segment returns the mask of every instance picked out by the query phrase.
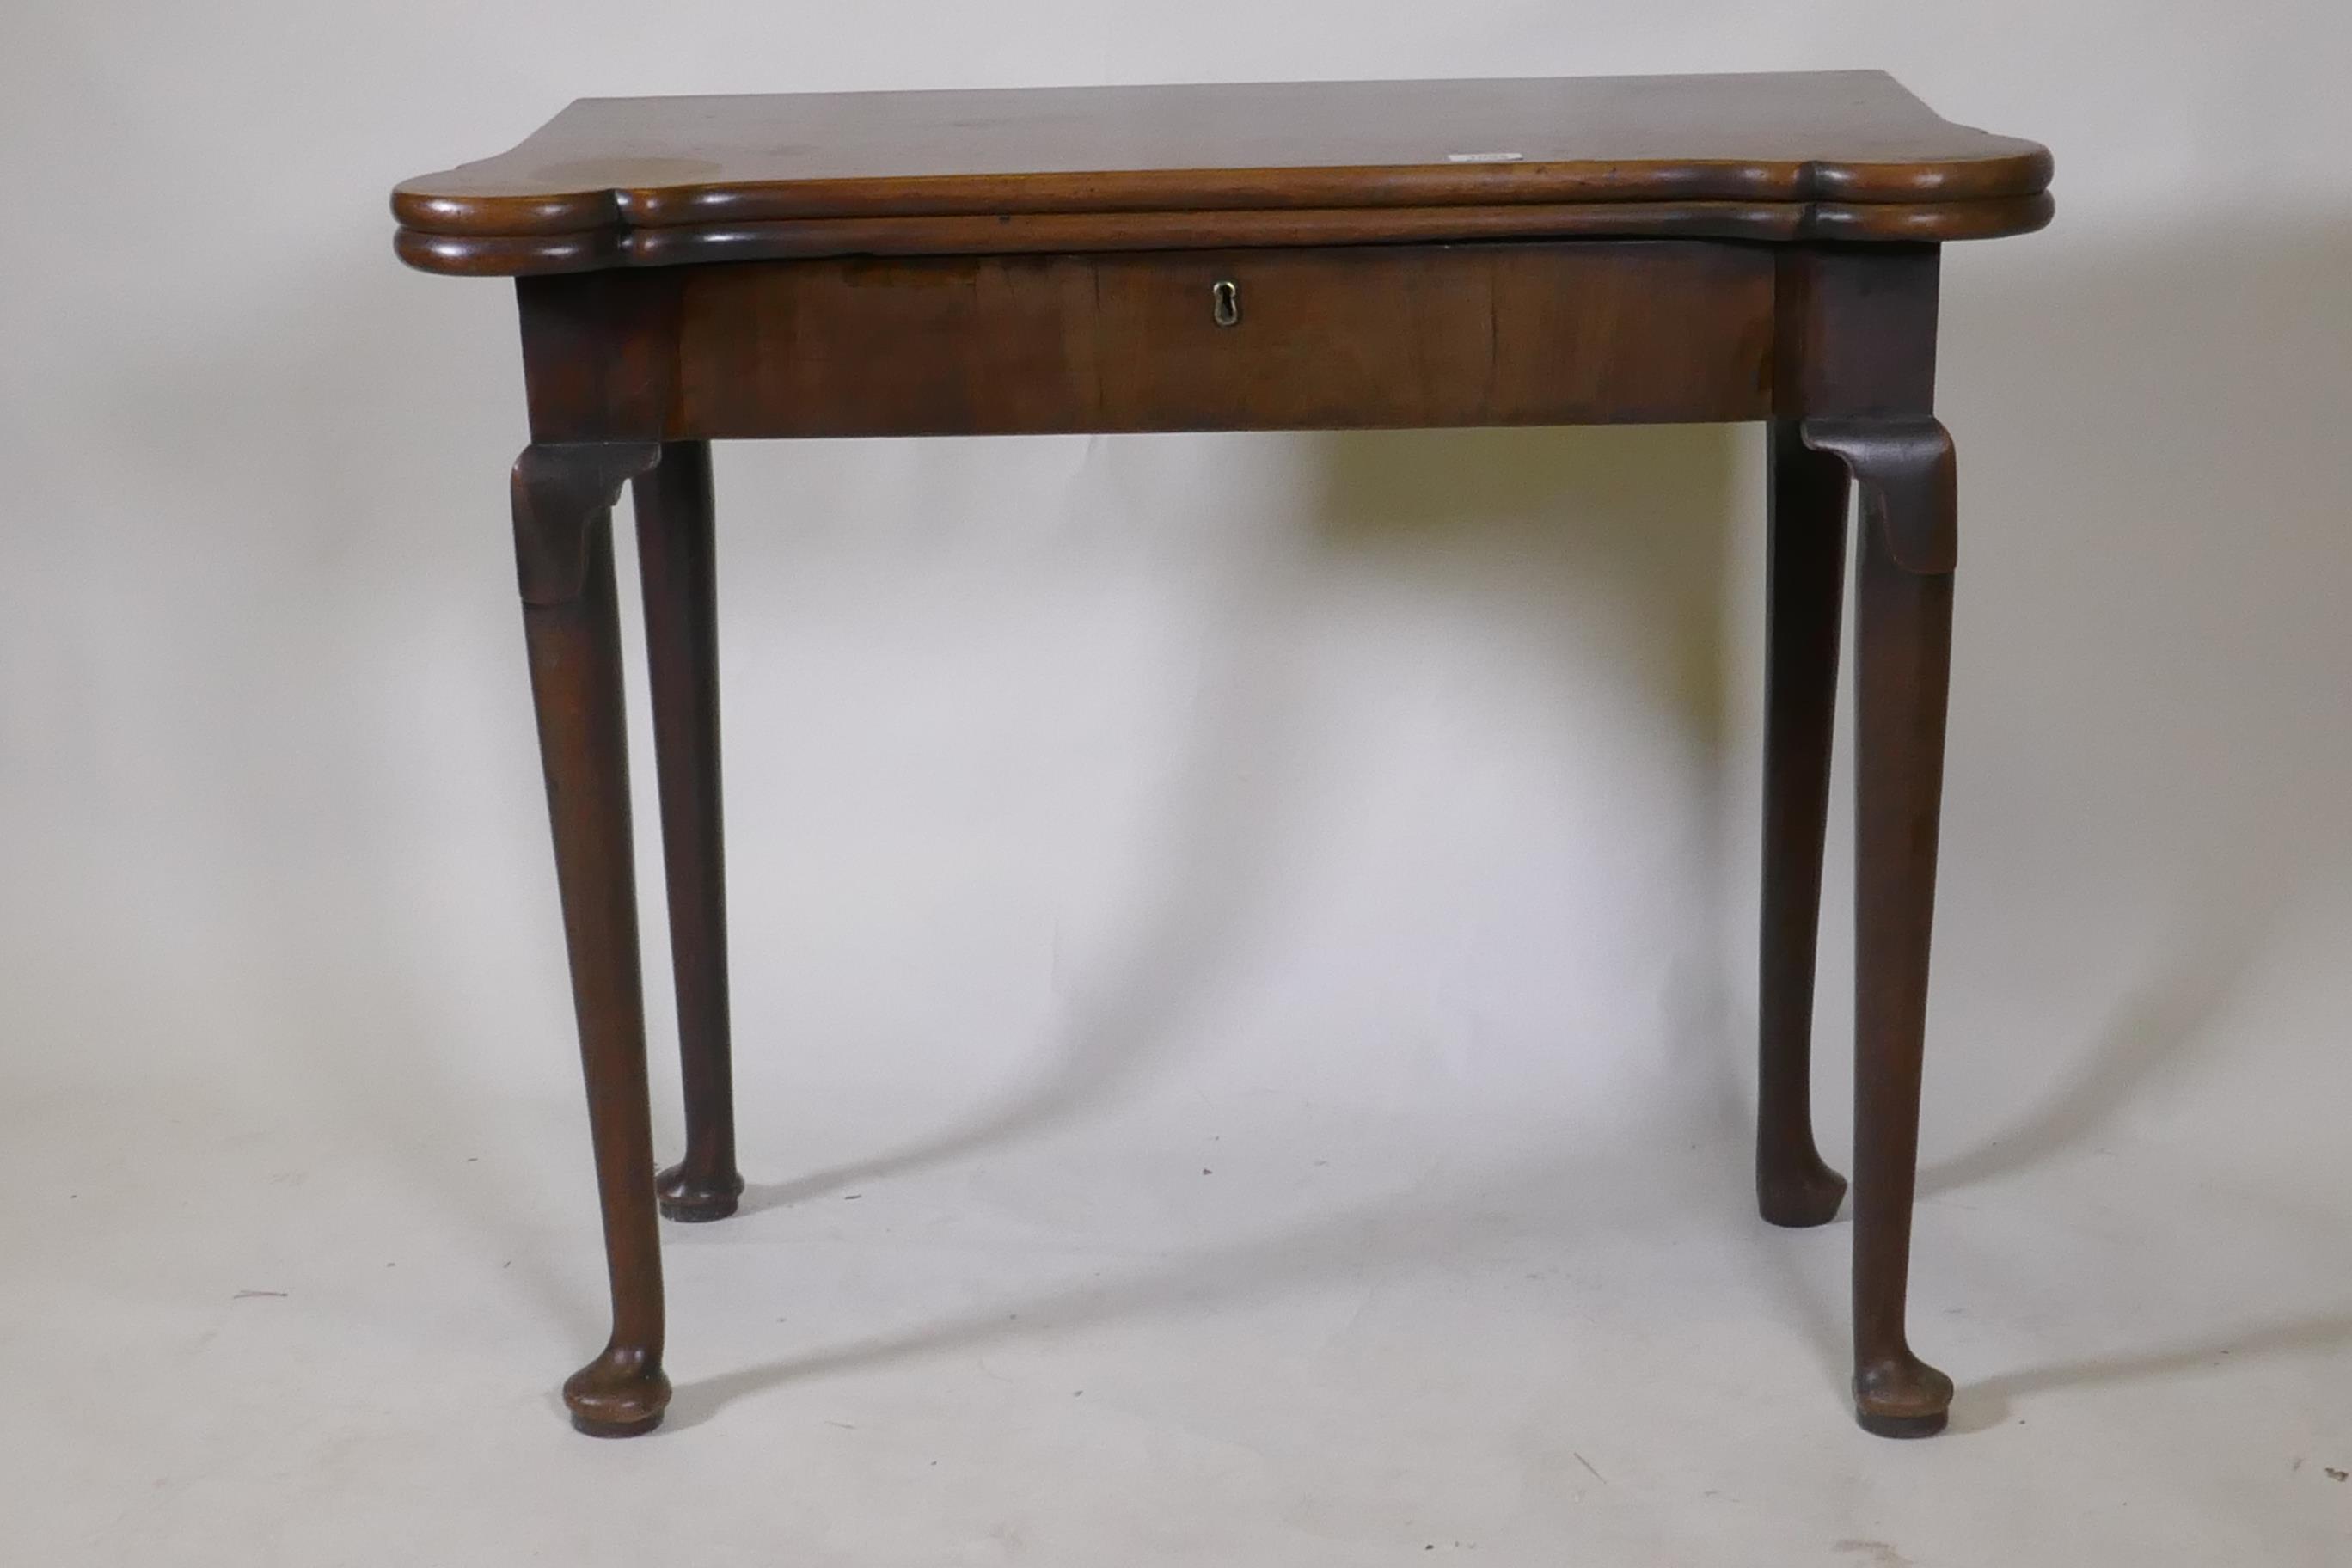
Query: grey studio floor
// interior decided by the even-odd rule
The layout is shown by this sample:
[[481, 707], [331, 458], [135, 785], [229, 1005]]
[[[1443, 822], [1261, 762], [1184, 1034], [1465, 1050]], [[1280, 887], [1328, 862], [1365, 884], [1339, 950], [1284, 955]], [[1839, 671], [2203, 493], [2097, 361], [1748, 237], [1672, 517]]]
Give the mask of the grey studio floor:
[[1839, 1363], [1847, 1229], [1770, 1233], [1747, 1214], [1742, 1149], [1719, 1118], [1661, 1094], [1606, 1127], [1430, 1104], [1386, 1116], [1331, 1111], [1212, 1072], [1111, 1107], [1043, 1100], [972, 1129], [940, 1084], [823, 1082], [754, 1059], [743, 1085], [754, 1193], [735, 1221], [668, 1234], [676, 1405], [655, 1436], [599, 1444], [569, 1432], [552, 1386], [599, 1342], [600, 1273], [574, 1098], [551, 1027], [544, 1095], [467, 1096], [379, 1058], [333, 1085], [114, 1084], [107, 1158], [40, 1094], [10, 1105], [7, 1255], [0, 1308], [13, 1357], [5, 1451], [14, 1561], [199, 1563], [2342, 1563], [2352, 1534], [2344, 1231], [2352, 1169], [2315, 1157], [2322, 1104], [2303, 1143], [2116, 1135], [2087, 1098], [2019, 1149], [1939, 1150], [1920, 1217], [1916, 1338], [1963, 1383], [1951, 1434], [1900, 1447], [1866, 1438], [1846, 1418]]

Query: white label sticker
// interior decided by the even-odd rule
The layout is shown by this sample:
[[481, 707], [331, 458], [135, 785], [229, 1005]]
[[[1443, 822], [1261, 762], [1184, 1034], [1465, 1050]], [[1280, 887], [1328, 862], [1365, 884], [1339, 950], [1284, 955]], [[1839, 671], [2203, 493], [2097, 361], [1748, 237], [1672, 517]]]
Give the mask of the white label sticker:
[[1521, 162], [1525, 154], [1517, 152], [1457, 152], [1447, 153], [1447, 160], [1452, 163], [1475, 163]]

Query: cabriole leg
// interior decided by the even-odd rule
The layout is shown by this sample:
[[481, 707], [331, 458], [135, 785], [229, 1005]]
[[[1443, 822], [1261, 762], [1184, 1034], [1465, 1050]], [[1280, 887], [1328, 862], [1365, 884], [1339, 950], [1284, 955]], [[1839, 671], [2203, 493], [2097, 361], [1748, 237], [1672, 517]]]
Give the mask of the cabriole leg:
[[1847, 1184], [1818, 1153], [1811, 1121], [1811, 1051], [1818, 923], [1840, 641], [1848, 481], [1840, 460], [1805, 447], [1795, 421], [1775, 420], [1769, 428], [1768, 656], [1759, 990], [1756, 1190], [1761, 1217], [1784, 1227], [1822, 1226], [1836, 1215]]
[[687, 1145], [682, 1162], [659, 1173], [656, 1185], [662, 1214], [676, 1221], [712, 1221], [734, 1214], [744, 1184], [737, 1166], [733, 1114], [726, 942], [711, 470], [707, 441], [665, 443], [658, 465], [634, 481], [656, 750], [670, 939], [677, 1005]]
[[1938, 421], [1921, 417], [1890, 420], [1806, 420], [1804, 443], [1843, 459], [1861, 490], [1861, 559], [1856, 589], [1857, 735], [1855, 1213], [1853, 1270], [1854, 1394], [1860, 1425], [1880, 1436], [1922, 1436], [1944, 1428], [1954, 1384], [1910, 1350], [1906, 1317], [1948, 678], [1956, 531], [1956, 482], [1952, 444]]
[[656, 1209], [610, 510], [624, 481], [657, 461], [658, 447], [637, 443], [583, 443], [529, 447], [514, 467], [512, 492], [520, 584], [588, 1103], [612, 1296], [613, 1329], [605, 1350], [568, 1381], [562, 1391], [576, 1427], [594, 1436], [633, 1436], [656, 1426], [671, 1394], [662, 1366], [664, 1312]]

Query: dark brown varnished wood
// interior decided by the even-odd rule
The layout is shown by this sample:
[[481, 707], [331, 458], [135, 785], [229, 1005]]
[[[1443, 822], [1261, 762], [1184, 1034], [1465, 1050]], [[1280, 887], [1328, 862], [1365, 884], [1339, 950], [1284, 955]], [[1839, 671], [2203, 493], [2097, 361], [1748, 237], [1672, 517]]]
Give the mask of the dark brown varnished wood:
[[657, 462], [660, 449], [645, 444], [533, 445], [516, 461], [511, 485], [520, 590], [587, 1095], [612, 1294], [613, 1329], [605, 1350], [565, 1383], [563, 1394], [578, 1429], [597, 1436], [632, 1436], [657, 1426], [671, 1390], [661, 1367], [664, 1316], [656, 1212], [620, 656], [609, 512], [624, 482]]
[[1771, 1224], [1794, 1227], [1819, 1226], [1834, 1218], [1847, 1184], [1818, 1152], [1811, 1122], [1811, 1054], [1822, 866], [1826, 828], [1840, 637], [1848, 485], [1842, 463], [1804, 445], [1797, 420], [1775, 419], [1768, 431], [1768, 560], [1766, 754], [1759, 981], [1759, 1055], [1756, 1180], [1759, 1212]]
[[[855, 258], [518, 279], [533, 435], [550, 440], [1407, 426], [1752, 419], [1772, 406], [1777, 253], [1759, 247], [1664, 240], [1051, 257]], [[1219, 281], [1236, 286], [1241, 319], [1219, 327], [1211, 291]]]
[[1787, 247], [1775, 252], [1777, 272], [1773, 411], [1776, 417], [1906, 416], [1927, 414], [1933, 408], [1941, 252], [1934, 246], [1841, 247]]
[[[1940, 240], [2032, 228], [2048, 216], [2046, 153], [1944, 123], [1876, 73], [1590, 83], [1416, 83], [583, 103], [514, 153], [401, 188], [402, 255], [437, 270], [515, 272], [533, 443], [515, 470], [515, 530], [612, 1274], [613, 1342], [565, 1390], [583, 1430], [644, 1431], [662, 1411], [661, 1304], [608, 513], [622, 483], [635, 480], [687, 1108], [688, 1152], [658, 1179], [660, 1206], [679, 1218], [717, 1218], [736, 1205], [725, 952], [709, 439], [726, 437], [1769, 419], [1771, 500], [1757, 1192], [1767, 1220], [1814, 1226], [1835, 1215], [1845, 1184], [1820, 1156], [1811, 1124], [1811, 1024], [1848, 489], [1857, 488], [1858, 828], [1853, 1314], [1856, 1415], [1871, 1432], [1916, 1436], [1943, 1425], [1952, 1385], [1910, 1351], [1906, 1319], [1956, 540], [1951, 446], [1933, 414]], [[1444, 161], [1439, 146], [1527, 153], [1518, 163]]]
[[678, 375], [677, 320], [681, 288], [688, 271], [637, 274], [596, 273], [515, 279], [530, 429], [534, 441], [561, 443], [662, 439], [670, 424]]
[[1619, 202], [1379, 208], [1236, 208], [1228, 211], [925, 216], [771, 220], [753, 223], [523, 236], [452, 236], [403, 228], [395, 237], [396, 254], [419, 269], [459, 276], [545, 275], [606, 268], [849, 256], [969, 256], [1181, 250], [1240, 247], [1360, 246], [1432, 241], [1654, 237], [1781, 242], [1816, 240], [1929, 243], [2002, 237], [2033, 231], [2048, 224], [2054, 204], [2047, 193], [1927, 204], [1769, 203], [1727, 201]]
[[712, 484], [709, 444], [690, 440], [665, 445], [656, 467], [635, 477], [634, 489], [656, 742], [673, 969], [677, 994], [687, 1146], [681, 1162], [660, 1172], [656, 1184], [662, 1214], [676, 1221], [710, 1221], [734, 1214], [744, 1184], [736, 1164], [726, 951]]
[[[1955, 529], [1949, 446], [1933, 415], [1940, 255], [1933, 247], [1811, 247], [1781, 251], [1775, 357], [1776, 450], [1811, 489], [1836, 482], [1811, 464], [1830, 463], [1861, 490], [1856, 553], [1857, 798], [1853, 1318], [1856, 1415], [1864, 1428], [1882, 1436], [1925, 1436], [1943, 1426], [1952, 1384], [1910, 1352], [1905, 1327], [1935, 864], [1934, 818], [1939, 798]], [[1798, 947], [1811, 953], [1814, 915], [1790, 896], [1784, 929], [1769, 937], [1761, 1016], [1766, 1072], [1779, 1074], [1771, 1113], [1759, 1110], [1759, 1199], [1768, 1158], [1800, 1168], [1790, 1087], [1811, 1016], [1796, 1008]], [[1818, 858], [1801, 836], [1807, 819], [1793, 813], [1768, 826], [1767, 861], [1780, 860], [1781, 893]], [[1828, 745], [1829, 717], [1820, 711], [1817, 734], [1799, 721], [1807, 752]], [[1835, 600], [1818, 605], [1816, 635], [1834, 636]], [[1822, 701], [1816, 664], [1809, 700]], [[1813, 506], [1826, 509], [1830, 498], [1813, 489]], [[1789, 781], [1817, 788], [1810, 773]], [[1927, 832], [1917, 834], [1923, 799]]]
[[[1759, 418], [1769, 406], [1774, 268], [1765, 249], [1679, 241], [855, 261], [695, 268], [680, 279], [677, 388], [668, 434], [709, 437], [1428, 426]], [[1231, 284], [1239, 320], [1219, 325], [1212, 290]]]
[[1951, 1380], [1911, 1352], [1906, 1321], [1948, 676], [1957, 518], [1953, 447], [1943, 426], [1930, 416], [1892, 420], [1808, 419], [1801, 428], [1806, 446], [1843, 462], [1860, 490], [1861, 548], [1856, 586], [1857, 726], [1855, 1206], [1853, 1275], [1854, 1391], [1861, 1425], [1881, 1436], [1925, 1436], [1943, 1428], [1954, 1390]]
[[579, 100], [509, 153], [403, 183], [393, 197], [403, 258], [430, 271], [516, 274], [830, 254], [1122, 249], [1578, 235], [1939, 240], [2023, 232], [2048, 221], [2049, 154], [2038, 145], [1950, 124], [1879, 71], [1679, 77], [1253, 84]]

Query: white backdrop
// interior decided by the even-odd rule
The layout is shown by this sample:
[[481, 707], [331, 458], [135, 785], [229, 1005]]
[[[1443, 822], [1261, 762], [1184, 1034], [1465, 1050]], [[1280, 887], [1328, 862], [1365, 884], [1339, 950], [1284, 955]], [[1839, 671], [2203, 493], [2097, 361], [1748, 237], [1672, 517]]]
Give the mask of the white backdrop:
[[[2348, 1158], [2352, 767], [2352, 100], [2340, 88], [2352, 27], [2326, 3], [1407, 5], [405, 5], [29, 3], [0, 19], [0, 1116], [1, 1361], [48, 1436], [0, 1430], [0, 1498], [81, 1561], [348, 1558], [499, 1562], [572, 1519], [575, 1562], [694, 1529], [846, 1562], [1350, 1561], [1435, 1529], [1500, 1561], [1705, 1561], [1711, 1541], [1776, 1561], [2324, 1560], [2347, 1539], [2352, 1258]], [[1949, 117], [2053, 146], [2060, 217], [2045, 235], [1948, 251], [1940, 406], [1961, 450], [1963, 551], [1919, 1242], [1918, 1341], [1964, 1384], [1955, 1438], [1901, 1453], [1849, 1440], [1836, 1370], [1844, 1231], [1758, 1239], [1744, 1215], [1759, 766], [1760, 445], [1754, 428], [776, 445], [719, 453], [729, 832], [749, 1216], [672, 1245], [679, 1431], [584, 1454], [550, 1413], [546, 1391], [602, 1332], [593, 1210], [505, 519], [503, 471], [525, 437], [509, 289], [401, 270], [383, 200], [396, 178], [507, 147], [573, 96], [620, 93], [1885, 66]], [[1222, 1391], [1193, 1431], [1249, 1428], [1253, 1395], [1331, 1425], [1243, 1486], [1044, 1406], [957, 1427], [966, 1347], [1017, 1382], [1094, 1334], [1108, 1365]], [[1464, 1278], [1571, 1270], [1583, 1295], [1525, 1322], [1398, 1310], [1366, 1366], [1292, 1386], [1301, 1351], [1269, 1302]], [[871, 1397], [980, 1468], [949, 1497], [873, 1456], [824, 1458], [803, 1378], [838, 1362], [827, 1398]], [[1845, 1146], [1846, 787], [1842, 771], [1824, 942], [1820, 1093], [1825, 1145]], [[598, 1514], [635, 1474], [676, 1489], [754, 1447], [818, 1484], [696, 1503], [698, 1526]], [[1571, 1527], [1547, 1492], [1612, 1466], [1528, 1416], [1500, 1458], [1477, 1399], [1604, 1409], [1627, 1451]], [[1752, 1513], [1707, 1515], [1732, 1440], [1790, 1458]], [[446, 1529], [447, 1464], [512, 1465], [481, 1535]], [[660, 1142], [677, 1147], [666, 963], [649, 954]], [[748, 1269], [823, 1304], [748, 1312], [739, 1339], [712, 1326]], [[1579, 1333], [1602, 1348], [1555, 1367], [1533, 1346]], [[1542, 1479], [1498, 1499], [1479, 1489], [1513, 1462]]]

